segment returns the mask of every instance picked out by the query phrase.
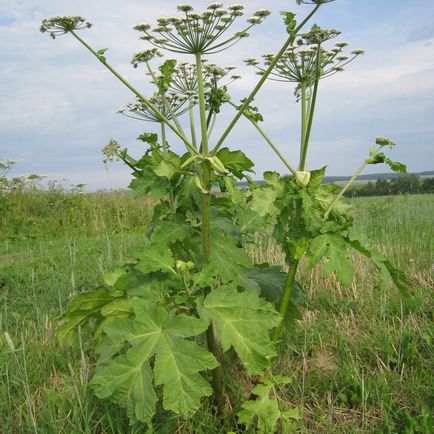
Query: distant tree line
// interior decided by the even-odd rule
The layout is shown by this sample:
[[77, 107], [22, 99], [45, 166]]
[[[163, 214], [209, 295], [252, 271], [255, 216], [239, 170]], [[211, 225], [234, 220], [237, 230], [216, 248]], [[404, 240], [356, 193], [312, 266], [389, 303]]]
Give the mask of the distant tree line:
[[398, 195], [407, 194], [421, 194], [434, 193], [434, 177], [421, 179], [414, 175], [406, 175], [389, 181], [384, 179], [379, 179], [375, 182], [369, 182], [361, 186], [355, 186], [349, 189], [345, 194], [345, 196], [350, 197], [373, 196]]

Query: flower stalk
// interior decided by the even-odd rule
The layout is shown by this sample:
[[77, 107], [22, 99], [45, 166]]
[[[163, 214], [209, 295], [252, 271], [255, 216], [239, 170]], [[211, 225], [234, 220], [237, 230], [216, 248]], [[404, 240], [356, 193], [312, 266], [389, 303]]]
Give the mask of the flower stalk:
[[[203, 263], [207, 262], [211, 253], [211, 170], [209, 161], [205, 158], [201, 165], [202, 171], [202, 182], [204, 190], [202, 192], [202, 226], [201, 230], [202, 236], [202, 259]], [[219, 366], [212, 370], [212, 385], [214, 393], [215, 402], [220, 413], [224, 410], [224, 386], [222, 366], [221, 367], [222, 359], [214, 329], [214, 324], [211, 322], [206, 332], [208, 350], [213, 354], [219, 362]], [[196, 68], [198, 91], [200, 121], [201, 133], [201, 152], [204, 157], [209, 157], [208, 138], [208, 128], [206, 116], [205, 95], [204, 86], [202, 57], [201, 53], [196, 53]], [[207, 287], [204, 291], [206, 296], [211, 292], [211, 288]]]
[[294, 42], [296, 36], [303, 27], [308, 22], [321, 6], [321, 4], [317, 4], [313, 10], [308, 15], [295, 29], [285, 42], [280, 50], [260, 79], [251, 93], [246, 99], [243, 104], [218, 141], [211, 154], [215, 155], [223, 144], [228, 136], [244, 113], [252, 102], [279, 61], [282, 56], [290, 45]]
[[128, 88], [154, 112], [161, 122], [163, 122], [181, 139], [189, 151], [194, 155], [194, 154], [198, 155], [198, 151], [193, 147], [185, 136], [164, 116], [161, 113], [151, 102], [134, 87], [122, 76], [107, 62], [105, 58], [100, 55], [88, 44], [73, 30], [68, 31], [85, 47], [97, 58], [98, 58], [105, 67]]
[[[245, 112], [244, 111], [244, 115], [252, 124], [258, 131], [265, 140], [273, 150], [283, 163], [293, 175], [296, 175], [296, 171], [290, 164], [280, 151], [279, 149], [272, 141], [259, 124], [250, 116]], [[233, 102], [229, 101], [229, 104], [233, 106], [234, 108], [238, 109], [238, 107]]]

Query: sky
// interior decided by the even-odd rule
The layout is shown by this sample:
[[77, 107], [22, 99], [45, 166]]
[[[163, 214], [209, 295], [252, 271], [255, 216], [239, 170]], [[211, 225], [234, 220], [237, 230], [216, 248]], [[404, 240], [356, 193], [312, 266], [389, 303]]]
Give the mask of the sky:
[[[148, 96], [152, 93], [142, 68], [134, 69], [129, 62], [135, 52], [150, 48], [132, 28], [139, 21], [154, 22], [157, 17], [173, 16], [180, 1], [123, 0], [0, 0], [0, 157], [17, 161], [11, 176], [35, 174], [46, 175], [51, 180], [63, 180], [65, 186], [85, 183], [89, 192], [97, 189], [126, 188], [131, 178], [129, 169], [118, 162], [105, 167], [102, 161], [101, 148], [113, 137], [138, 158], [144, 151], [143, 144], [135, 140], [142, 132], [156, 130], [155, 125], [127, 118], [117, 113], [119, 107], [135, 97], [89, 53], [68, 34], [54, 40], [39, 31], [41, 19], [58, 15], [82, 15], [95, 26], [80, 33], [95, 49], [109, 48], [106, 58], [117, 70]], [[339, 40], [351, 41], [351, 48], [365, 48], [366, 55], [357, 59], [343, 72], [321, 82], [308, 162], [309, 170], [328, 165], [328, 175], [352, 175], [360, 165], [378, 135], [392, 137], [398, 145], [389, 156], [407, 164], [409, 173], [434, 169], [434, 0], [338, 0], [322, 7], [312, 22], [326, 28], [337, 28], [343, 32]], [[258, 79], [253, 70], [242, 63], [243, 59], [278, 50], [286, 38], [285, 29], [279, 11], [286, 10], [296, 11], [299, 20], [311, 10], [311, 5], [296, 6], [296, 0], [248, 0], [247, 15], [260, 8], [270, 9], [273, 13], [262, 25], [254, 28], [251, 36], [227, 51], [208, 58], [219, 65], [236, 65], [243, 79], [231, 86], [232, 101], [237, 101], [248, 95]], [[264, 117], [263, 128], [295, 167], [298, 159], [300, 108], [293, 98], [293, 85], [268, 81], [255, 101]], [[256, 180], [267, 170], [287, 171], [250, 123], [243, 119], [224, 144], [230, 148], [243, 150], [256, 164]], [[212, 144], [235, 114], [228, 106], [219, 118]], [[202, 11], [210, 2], [195, 0], [188, 2]], [[184, 146], [170, 135], [172, 149], [181, 152]], [[367, 172], [387, 172], [384, 166], [373, 166]]]

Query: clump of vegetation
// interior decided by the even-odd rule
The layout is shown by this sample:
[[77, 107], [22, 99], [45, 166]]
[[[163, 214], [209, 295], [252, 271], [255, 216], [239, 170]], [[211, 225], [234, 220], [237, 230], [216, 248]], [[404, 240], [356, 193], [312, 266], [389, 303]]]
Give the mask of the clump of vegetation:
[[[397, 292], [374, 290], [375, 280], [366, 261], [357, 255], [352, 258], [356, 278], [351, 288], [345, 288], [332, 277], [325, 278], [319, 266], [307, 274], [301, 269], [298, 278], [306, 291], [301, 309], [304, 318], [283, 335], [279, 355], [273, 362], [274, 368], [290, 378], [292, 382], [279, 389], [279, 396], [290, 406], [299, 408], [301, 420], [295, 423], [296, 429], [308, 432], [331, 432], [344, 433], [353, 431], [398, 432], [428, 432], [432, 422], [430, 412], [432, 373], [432, 299], [426, 296], [434, 285], [431, 269], [434, 238], [432, 219], [434, 200], [433, 195], [394, 196], [386, 200], [377, 197], [348, 200], [354, 209], [354, 228], [358, 237], [364, 236], [410, 276], [416, 285], [410, 296], [402, 300]], [[101, 274], [123, 265], [146, 241], [145, 230], [137, 229], [130, 213], [107, 234], [94, 233], [83, 215], [77, 218], [84, 223], [79, 232], [61, 231], [54, 236], [48, 231], [30, 243], [13, 240], [0, 243], [0, 415], [4, 432], [35, 432], [32, 416], [38, 432], [142, 432], [141, 425], [131, 425], [123, 409], [95, 397], [89, 386], [95, 358], [88, 332], [81, 329], [82, 347], [79, 340], [67, 351], [53, 338], [57, 319], [71, 302], [71, 295], [102, 286]], [[243, 432], [243, 428], [235, 429], [233, 416], [217, 418], [205, 399], [200, 409], [191, 417], [178, 420], [162, 412], [153, 420], [155, 431], [209, 433]], [[229, 358], [224, 366], [225, 374], [234, 378], [228, 388], [232, 396], [231, 404], [237, 410], [253, 386], [246, 378], [241, 367]], [[257, 237], [255, 245], [248, 248], [249, 253], [256, 261], [282, 265], [285, 257], [269, 237]], [[102, 197], [84, 193], [83, 200], [89, 201], [88, 208], [98, 204], [104, 221], [111, 219]], [[130, 194], [113, 192], [113, 201], [130, 200]], [[129, 203], [131, 207], [141, 207], [140, 199]], [[12, 342], [13, 349], [7, 344], [6, 332]], [[51, 213], [52, 225], [56, 226], [56, 216]], [[0, 219], [7, 227], [9, 221]], [[9, 214], [6, 219], [18, 218]]]
[[[126, 107], [127, 114], [157, 123], [160, 136], [154, 131], [144, 133], [138, 138], [149, 146], [144, 155], [136, 159], [113, 138], [104, 150], [106, 160], [120, 159], [132, 169], [134, 178], [130, 186], [136, 196], [151, 196], [155, 204], [144, 244], [124, 265], [104, 274], [102, 285], [76, 296], [63, 316], [57, 333], [62, 342], [70, 342], [87, 325], [93, 336], [91, 340], [97, 356], [96, 369], [89, 384], [99, 398], [112, 400], [125, 409], [131, 423], [142, 423], [151, 428], [163, 413], [189, 418], [207, 401], [222, 418], [244, 386], [222, 368], [236, 363], [244, 370], [249, 392], [231, 415], [233, 429], [241, 426], [261, 432], [287, 431], [298, 417], [298, 410], [287, 403], [279, 392], [287, 387], [291, 380], [283, 370], [272, 366], [285, 327], [290, 330], [294, 320], [303, 318], [299, 312], [304, 283], [296, 280], [297, 273], [311, 271], [321, 261], [326, 278], [333, 276], [345, 287], [352, 287], [354, 274], [350, 253], [355, 251], [365, 256], [378, 271], [378, 285], [385, 292], [391, 282], [404, 294], [408, 289], [409, 281], [383, 254], [372, 249], [352, 232], [352, 217], [342, 197], [357, 177], [369, 164], [387, 163], [394, 171], [405, 171], [405, 166], [389, 159], [383, 150], [395, 144], [390, 138], [378, 137], [361, 167], [344, 188], [321, 184], [326, 169], [309, 170], [307, 162], [319, 85], [322, 78], [338, 72], [363, 51], [355, 50], [350, 58], [341, 54], [346, 42], [326, 50], [326, 43], [340, 34], [335, 29], [327, 30], [315, 25], [306, 31], [306, 24], [328, 0], [312, 0], [313, 10], [299, 23], [292, 12], [282, 12], [286, 33], [279, 53], [266, 56], [258, 82], [247, 97], [237, 104], [228, 96], [228, 84], [221, 80], [229, 70], [205, 63], [204, 57], [228, 49], [249, 35], [250, 29], [263, 22], [270, 12], [258, 9], [238, 31], [232, 29], [244, 14], [244, 7], [240, 5], [225, 7], [220, 2], [212, 3], [201, 13], [187, 5], [178, 6], [179, 17], [158, 19], [156, 26], [141, 22], [135, 28], [153, 48], [134, 55], [132, 65], [143, 64], [155, 90], [151, 97], [146, 97], [112, 67], [106, 57], [107, 49], [93, 49], [76, 31], [92, 27], [83, 17], [57, 17], [43, 21], [41, 30], [54, 37], [69, 33], [85, 47], [139, 99]], [[296, 83], [295, 94], [301, 105], [300, 159], [296, 169], [285, 159], [283, 150], [274, 143], [259, 124], [264, 118], [252, 102], [267, 80], [277, 75]], [[265, 186], [250, 183], [245, 193], [236, 188], [237, 179], [249, 180], [254, 164], [243, 152], [222, 146], [242, 116], [248, 117], [293, 176], [283, 177], [273, 172], [264, 173]], [[245, 250], [262, 234], [272, 234], [284, 255], [285, 271], [266, 262], [255, 264]], [[224, 105], [232, 105], [236, 114], [219, 138], [213, 138], [214, 125]], [[155, 66], [161, 55], [155, 48], [192, 56], [192, 66], [178, 66], [177, 59], [168, 59]], [[176, 139], [185, 146], [185, 154], [177, 154], [170, 143]], [[189, 131], [184, 129], [179, 117], [189, 113]], [[169, 141], [166, 129], [174, 134]]]
[[80, 184], [67, 188], [59, 181], [53, 181], [43, 182], [44, 176], [35, 175], [15, 177], [7, 176], [15, 163], [8, 160], [0, 163], [2, 174], [0, 178], [0, 243], [15, 242], [30, 243], [49, 237], [55, 239], [67, 235], [71, 237], [88, 236], [113, 234], [133, 227], [137, 230], [145, 231], [148, 225], [152, 203], [148, 197], [136, 201], [131, 195], [121, 191], [115, 192], [108, 192], [84, 193], [85, 184]]
[[427, 178], [421, 179], [414, 175], [409, 175], [405, 176], [401, 176], [395, 179], [389, 181], [384, 179], [378, 179], [375, 183], [369, 182], [361, 186], [354, 186], [344, 193], [348, 197], [373, 196], [384, 196], [410, 194], [430, 194], [434, 193], [434, 178]]

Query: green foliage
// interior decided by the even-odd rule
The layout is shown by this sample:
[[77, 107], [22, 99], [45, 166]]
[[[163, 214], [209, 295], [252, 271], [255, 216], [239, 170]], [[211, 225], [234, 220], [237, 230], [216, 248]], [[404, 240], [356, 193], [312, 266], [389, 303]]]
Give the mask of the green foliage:
[[244, 424], [249, 428], [254, 424], [256, 418], [257, 432], [265, 434], [277, 431], [277, 424], [279, 420], [281, 426], [279, 432], [286, 433], [291, 432], [292, 421], [299, 419], [298, 410], [286, 408], [282, 402], [277, 399], [277, 395], [276, 386], [287, 384], [291, 381], [287, 377], [279, 376], [266, 381], [264, 384], [258, 384], [253, 388], [252, 393], [257, 398], [246, 402], [242, 405], [242, 409], [238, 413], [239, 421]]
[[63, 342], [67, 341], [71, 342], [71, 336], [74, 336], [77, 327], [90, 319], [92, 319], [99, 314], [102, 308], [114, 300], [114, 297], [111, 296], [107, 288], [102, 287], [90, 292], [81, 294], [74, 298], [67, 313], [61, 317], [62, 325], [57, 328], [57, 335], [60, 341]]
[[[202, 398], [211, 395], [212, 389], [202, 372], [216, 368], [219, 364], [212, 353], [202, 348], [192, 338], [205, 332], [212, 322], [223, 351], [233, 348], [249, 373], [259, 374], [269, 367], [271, 359], [276, 353], [268, 331], [281, 322], [281, 317], [270, 303], [260, 297], [261, 285], [248, 277], [253, 265], [244, 249], [241, 229], [237, 225], [236, 207], [244, 207], [246, 203], [229, 200], [217, 210], [211, 230], [209, 257], [204, 260], [200, 253], [201, 231], [197, 224], [196, 210], [200, 210], [202, 198], [198, 195], [185, 194], [197, 169], [195, 160], [179, 157], [171, 151], [164, 152], [154, 147], [138, 161], [124, 155], [133, 166], [136, 179], [130, 186], [140, 194], [150, 194], [158, 201], [148, 232], [148, 241], [124, 267], [104, 275], [104, 281], [110, 288], [101, 288], [77, 297], [63, 318], [59, 334], [63, 341], [71, 342], [76, 326], [88, 324], [94, 328], [99, 358], [91, 384], [99, 398], [109, 398], [125, 408], [130, 419], [150, 423], [154, 416], [157, 401], [161, 398], [164, 409], [180, 415], [189, 416], [200, 407]], [[218, 153], [230, 170], [241, 176], [252, 167], [252, 163], [242, 152], [232, 152], [224, 148]], [[216, 172], [216, 182], [223, 176]], [[221, 199], [212, 197], [216, 204]]]
[[207, 105], [211, 113], [219, 114], [221, 110], [221, 106], [230, 99], [230, 97], [227, 92], [227, 87], [225, 86], [221, 87], [217, 87], [213, 86], [207, 93]]
[[235, 176], [236, 178], [241, 179], [245, 177], [245, 172], [253, 172], [254, 163], [249, 159], [246, 156], [242, 151], [232, 151], [227, 148], [221, 148], [217, 154], [217, 156], [227, 170]]
[[[355, 210], [354, 238], [362, 240], [364, 234], [373, 246], [379, 246], [389, 260], [416, 278], [418, 283], [403, 302], [403, 314], [401, 318], [400, 293], [372, 291], [375, 276], [368, 262], [359, 257], [354, 264], [356, 280], [352, 290], [337, 287], [332, 279], [325, 279], [319, 268], [307, 275], [302, 268], [297, 277], [304, 287], [311, 282], [305, 322], [282, 335], [277, 358], [273, 360], [273, 371], [291, 377], [292, 383], [276, 389], [280, 405], [298, 408], [303, 417], [292, 429], [316, 432], [350, 432], [355, 430], [381, 432], [429, 432], [432, 422], [430, 409], [433, 347], [431, 328], [432, 299], [426, 296], [430, 291], [433, 229], [431, 222], [434, 204], [433, 195], [394, 196], [385, 201], [378, 197], [349, 200]], [[36, 240], [0, 242], [0, 294], [3, 332], [0, 337], [0, 416], [4, 432], [34, 432], [28, 404], [36, 401], [38, 411], [34, 413], [37, 430], [48, 433], [65, 431], [65, 422], [69, 431], [95, 434], [103, 432], [138, 433], [146, 430], [141, 422], [131, 425], [125, 409], [106, 399], [97, 398], [87, 382], [94, 372], [95, 357], [100, 357], [86, 326], [81, 332], [84, 361], [78, 344], [65, 350], [51, 334], [62, 308], [69, 307], [73, 272], [76, 293], [103, 285], [99, 270], [112, 270], [117, 274], [127, 258], [131, 259], [146, 241], [144, 226], [137, 226], [136, 213], [146, 206], [141, 200], [133, 201], [129, 192], [111, 192], [104, 195], [80, 194], [83, 205], [75, 214], [78, 228], [64, 221], [64, 226], [58, 226], [58, 215], [51, 213], [48, 219], [42, 212], [47, 205], [43, 197], [25, 196], [0, 219], [3, 228], [9, 229], [20, 216], [21, 205], [42, 211], [37, 226], [46, 228]], [[232, 414], [226, 418], [215, 414], [215, 408], [204, 398], [200, 409], [192, 417], [179, 419], [163, 410], [160, 403], [152, 423], [154, 431], [171, 432], [178, 430], [202, 434], [237, 431]], [[225, 355], [226, 393], [237, 413], [245, 400], [252, 400], [250, 383], [245, 372], [236, 361], [232, 350]], [[259, 236], [248, 249], [257, 260], [283, 264], [284, 258], [267, 236]], [[151, 296], [150, 277], [142, 274], [143, 289], [123, 272], [116, 285], [118, 289], [133, 287], [147, 299]], [[107, 232], [95, 232], [97, 219], [87, 218], [87, 210], [99, 209], [99, 220], [107, 223]], [[66, 192], [51, 197], [57, 203], [69, 203], [70, 193]], [[10, 351], [4, 334], [7, 330], [17, 351]], [[401, 369], [397, 366], [401, 347]], [[330, 419], [330, 411], [341, 417]], [[238, 431], [246, 430], [238, 420]], [[255, 419], [249, 431], [257, 429]], [[207, 380], [210, 374], [205, 371], [201, 373]], [[316, 402], [316, 410], [312, 411], [311, 402]], [[347, 396], [347, 403], [337, 396]]]
[[157, 143], [158, 139], [158, 135], [154, 133], [142, 133], [138, 138], [138, 140], [140, 140], [152, 146], [155, 146]]
[[323, 234], [311, 240], [309, 245], [309, 249], [307, 253], [308, 262], [307, 263], [307, 270], [311, 270], [319, 261], [325, 258], [324, 270], [326, 275], [327, 276], [334, 272], [338, 281], [347, 287], [351, 286], [353, 275], [353, 268], [349, 258], [349, 244], [345, 238], [336, 234]]
[[[285, 377], [273, 377], [271, 361], [277, 354], [275, 344], [280, 338], [283, 325], [289, 328], [301, 315], [297, 306], [302, 303], [303, 289], [296, 276], [300, 262], [305, 256], [308, 271], [322, 261], [326, 276], [333, 273], [344, 286], [351, 286], [354, 272], [350, 259], [350, 249], [354, 248], [373, 261], [379, 272], [384, 290], [388, 278], [402, 290], [407, 283], [405, 277], [382, 256], [371, 251], [348, 234], [353, 222], [339, 186], [322, 184], [325, 168], [310, 172], [305, 167], [320, 79], [342, 69], [348, 63], [338, 57], [342, 46], [327, 52], [321, 45], [341, 33], [336, 30], [324, 30], [316, 24], [296, 41], [297, 34], [321, 5], [332, 0], [318, 0], [314, 10], [299, 26], [292, 12], [282, 12], [288, 36], [278, 55], [264, 55], [266, 70], [261, 70], [261, 79], [247, 98], [243, 99], [237, 114], [213, 149], [209, 148], [216, 118], [223, 104], [230, 101], [226, 86], [219, 82], [233, 67], [223, 70], [212, 64], [205, 64], [202, 55], [219, 52], [249, 35], [248, 30], [270, 14], [269, 10], [257, 10], [249, 20], [247, 27], [222, 41], [216, 42], [243, 12], [243, 6], [233, 5], [225, 9], [218, 3], [211, 3], [203, 15], [194, 13], [189, 5], [178, 6], [183, 18], [159, 19], [155, 28], [141, 22], [135, 27], [151, 45], [177, 53], [194, 54], [195, 66], [177, 65], [177, 59], [168, 59], [160, 67], [158, 77], [148, 62], [159, 54], [154, 49], [133, 56], [132, 66], [144, 61], [157, 90], [151, 98], [146, 98], [108, 64], [104, 55], [106, 49], [95, 51], [73, 31], [89, 25], [80, 17], [58, 17], [44, 22], [41, 31], [71, 33], [81, 43], [136, 95], [138, 102], [130, 112], [143, 110], [141, 119], [158, 123], [161, 129], [161, 147], [156, 133], [143, 133], [138, 139], [150, 146], [141, 158], [134, 158], [113, 139], [104, 149], [107, 160], [120, 159], [134, 171], [130, 186], [136, 197], [151, 197], [153, 211], [144, 242], [124, 266], [103, 276], [106, 286], [78, 295], [62, 318], [58, 334], [62, 341], [70, 341], [77, 329], [87, 326], [93, 334], [97, 354], [96, 369], [90, 384], [99, 398], [112, 400], [125, 409], [133, 424], [143, 422], [151, 429], [161, 400], [163, 410], [188, 418], [201, 407], [204, 398], [212, 395], [219, 412], [223, 411], [225, 382], [222, 368], [234, 352], [249, 375], [259, 376], [252, 392], [257, 398], [242, 405], [238, 420], [262, 432], [286, 431], [297, 412], [286, 408], [278, 399], [277, 385], [289, 383]], [[258, 108], [250, 105], [265, 80], [275, 68], [282, 70], [290, 59], [298, 72], [300, 63], [312, 66], [308, 74], [295, 74], [296, 92], [303, 105], [299, 170], [293, 169], [257, 123], [264, 120]], [[253, 162], [241, 151], [220, 147], [243, 113], [253, 123], [294, 176], [285, 177], [273, 172], [264, 173], [265, 185], [255, 185], [247, 176], [253, 169]], [[245, 249], [258, 233], [272, 234], [284, 253], [289, 272], [284, 276], [280, 268], [264, 263], [255, 266]], [[395, 145], [389, 138], [379, 138], [364, 165], [386, 163], [394, 170], [404, 171], [406, 166], [392, 161], [380, 151], [385, 146]], [[187, 149], [183, 155], [167, 149], [166, 128], [170, 129]], [[190, 130], [187, 135], [177, 117], [189, 112]], [[200, 136], [196, 135], [194, 104], [199, 110]], [[242, 192], [236, 189], [236, 181], [248, 179], [247, 189]], [[201, 347], [206, 333], [207, 349]], [[305, 44], [308, 50], [293, 50]]]
[[222, 345], [223, 350], [228, 351], [232, 346], [248, 372], [252, 374], [260, 373], [270, 366], [270, 358], [274, 356], [275, 352], [267, 330], [276, 326], [281, 322], [281, 318], [271, 304], [262, 299], [254, 292], [239, 292], [232, 286], [223, 286], [213, 291], [205, 298], [201, 315], [214, 321], [218, 337]]
[[97, 56], [102, 63], [106, 62], [106, 57], [104, 55], [108, 48], [102, 48], [104, 49], [100, 49], [96, 52], [97, 54]]
[[[93, 379], [92, 383], [95, 389], [96, 395], [101, 398], [111, 398], [117, 402], [120, 406], [126, 408], [128, 416], [132, 419], [137, 419], [143, 422], [148, 422], [155, 413], [157, 398], [152, 385], [152, 381], [153, 377], [151, 369], [147, 360], [148, 354], [144, 353], [144, 345], [137, 345], [133, 347], [124, 355], [119, 356], [106, 366], [98, 370]], [[101, 353], [108, 348], [100, 348]]]
[[173, 59], [169, 59], [171, 60], [166, 60], [160, 68], [161, 76], [157, 80], [157, 84], [158, 88], [161, 93], [165, 93], [169, 90], [171, 83], [171, 79], [177, 65], [177, 61]]
[[[244, 110], [244, 114], [247, 118], [252, 120], [257, 123], [264, 121], [263, 115], [259, 112], [259, 108], [250, 104], [249, 104], [247, 108]], [[246, 99], [241, 99], [243, 100], [239, 101], [243, 104], [237, 107], [238, 111], [246, 103]]]
[[407, 295], [411, 284], [405, 273], [399, 270], [392, 265], [389, 260], [380, 253], [372, 250], [365, 246], [358, 240], [352, 238], [351, 243], [352, 247], [370, 259], [379, 271], [380, 279], [379, 288], [386, 292], [388, 288], [387, 284], [391, 280], [403, 295]]
[[288, 34], [293, 35], [297, 25], [297, 21], [295, 19], [295, 14], [291, 12], [286, 11], [282, 11], [281, 14], [282, 15], [284, 19], [284, 23], [286, 26], [286, 30]]
[[409, 194], [415, 194], [434, 193], [434, 178], [419, 178], [414, 175], [405, 175], [403, 176], [399, 176], [390, 180], [382, 179], [377, 179], [376, 183], [368, 182], [360, 186], [356, 186], [348, 190], [345, 194], [347, 197], [370, 196], [387, 196]]
[[218, 275], [224, 284], [225, 283], [233, 282], [240, 283], [244, 270], [243, 266], [251, 266], [251, 260], [243, 248], [238, 245], [237, 241], [232, 238], [227, 236], [222, 230], [214, 230], [211, 235], [211, 254], [204, 266], [205, 273], [211, 276]]
[[[131, 417], [144, 422], [150, 421], [155, 412], [157, 396], [153, 388], [153, 377], [156, 386], [163, 385], [163, 402], [164, 408], [186, 416], [199, 407], [201, 398], [212, 394], [212, 389], [198, 372], [216, 367], [217, 363], [213, 355], [186, 338], [198, 335], [206, 330], [208, 325], [200, 320], [185, 314], [175, 315], [171, 314], [165, 309], [143, 300], [135, 300], [134, 305], [134, 319], [116, 319], [103, 327], [111, 345], [124, 344], [128, 342], [130, 346], [125, 355], [119, 355], [99, 366], [92, 381], [96, 394], [102, 398], [110, 397], [118, 403], [127, 407]], [[150, 358], [155, 358], [153, 374], [149, 364]]]
[[373, 156], [368, 160], [368, 164], [372, 165], [381, 164], [386, 164], [395, 172], [406, 173], [406, 165], [402, 163], [394, 161], [393, 161], [389, 158], [383, 153], [382, 152], [377, 154]]

